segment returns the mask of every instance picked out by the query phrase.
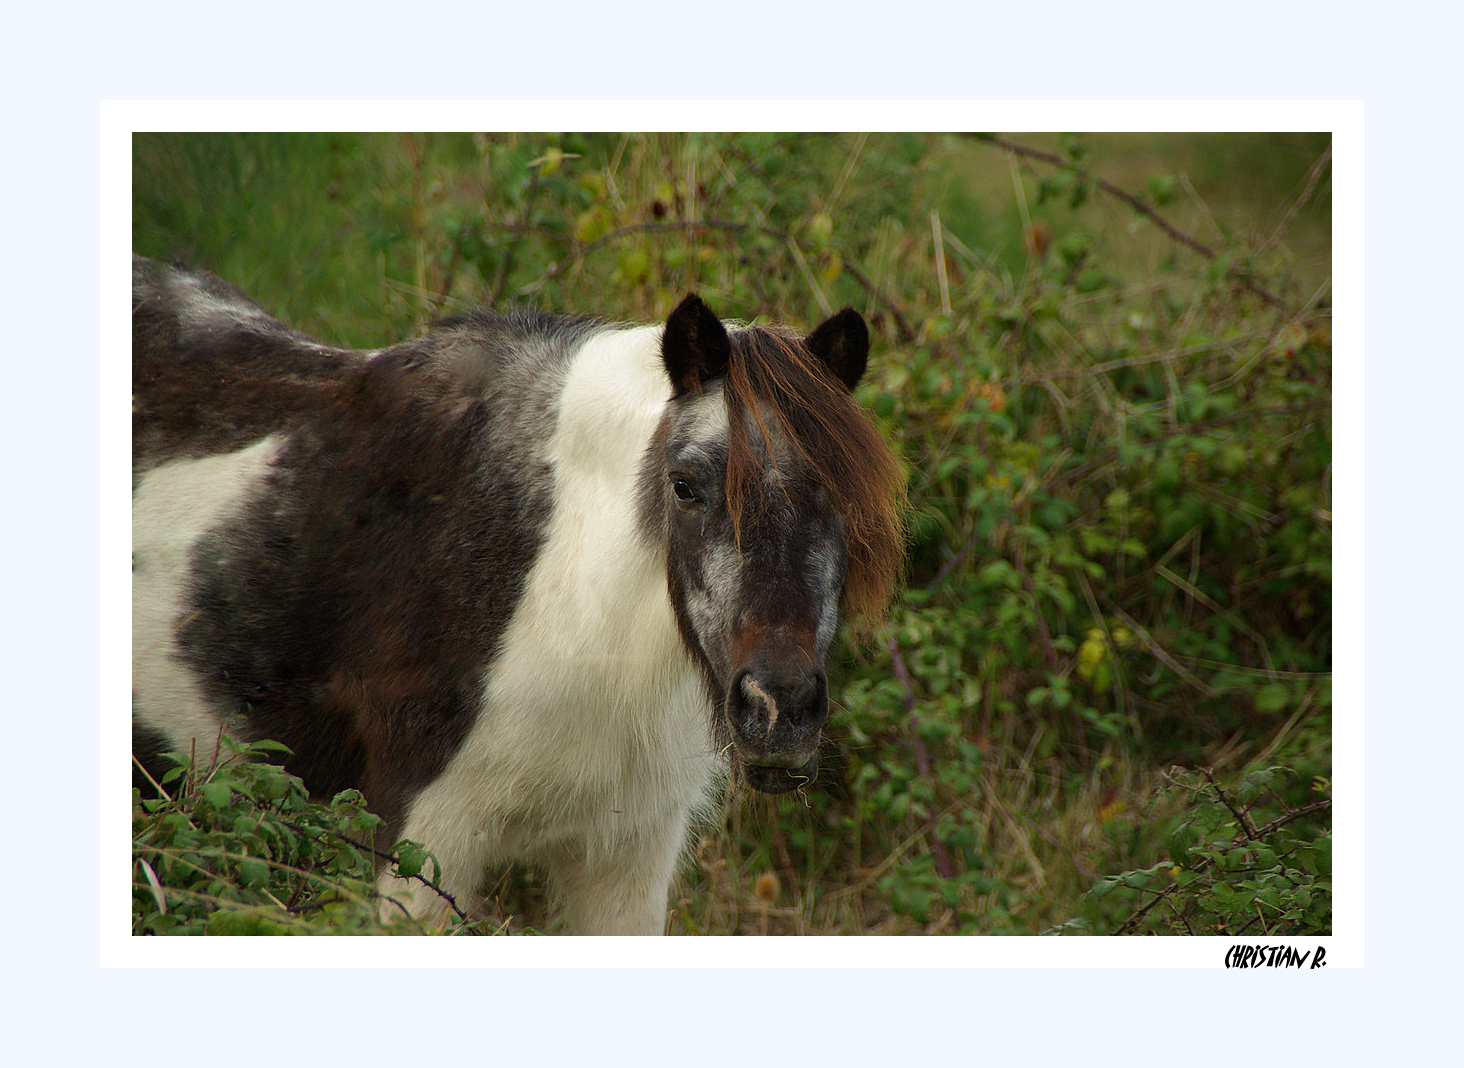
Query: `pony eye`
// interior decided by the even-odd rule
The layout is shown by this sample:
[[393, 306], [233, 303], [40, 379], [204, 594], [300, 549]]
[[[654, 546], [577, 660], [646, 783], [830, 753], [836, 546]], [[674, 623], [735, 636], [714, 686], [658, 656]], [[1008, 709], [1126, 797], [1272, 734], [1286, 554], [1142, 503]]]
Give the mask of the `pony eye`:
[[673, 492], [678, 502], [689, 504], [699, 501], [699, 496], [688, 481], [684, 478], [676, 477], [672, 479]]

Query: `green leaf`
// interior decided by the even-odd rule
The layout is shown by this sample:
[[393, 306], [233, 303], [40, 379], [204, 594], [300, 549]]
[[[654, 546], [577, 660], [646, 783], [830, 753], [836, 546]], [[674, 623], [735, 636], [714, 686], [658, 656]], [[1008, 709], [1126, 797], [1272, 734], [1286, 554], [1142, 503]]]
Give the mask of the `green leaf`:
[[238, 868], [240, 881], [243, 886], [253, 889], [260, 889], [268, 885], [270, 874], [270, 866], [264, 861], [255, 857], [244, 857], [239, 862]]
[[1147, 181], [1148, 190], [1155, 204], [1162, 207], [1170, 203], [1174, 198], [1178, 183], [1178, 179], [1173, 176], [1150, 176]]
[[205, 802], [216, 809], [223, 809], [228, 808], [232, 800], [233, 790], [227, 782], [212, 781], [201, 787], [201, 794]]
[[245, 750], [249, 755], [259, 756], [274, 754], [291, 755], [292, 751], [289, 747], [279, 742], [269, 739], [264, 739], [249, 744]]
[[420, 875], [427, 856], [427, 851], [417, 843], [409, 841], [400, 842], [396, 851], [397, 860], [396, 873], [403, 878], [408, 878]]

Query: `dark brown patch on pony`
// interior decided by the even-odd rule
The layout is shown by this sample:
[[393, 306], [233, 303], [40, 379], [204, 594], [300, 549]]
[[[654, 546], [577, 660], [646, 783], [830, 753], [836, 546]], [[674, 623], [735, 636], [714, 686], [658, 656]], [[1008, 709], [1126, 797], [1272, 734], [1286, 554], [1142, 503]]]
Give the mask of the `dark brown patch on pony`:
[[[843, 603], [847, 613], [871, 623], [883, 617], [904, 562], [906, 487], [903, 467], [870, 419], [850, 394], [850, 386], [796, 334], [782, 329], [758, 327], [733, 333], [724, 389], [729, 417], [729, 452], [725, 498], [740, 543], [742, 525], [750, 510], [765, 506], [764, 461], [778, 463], [773, 442], [781, 442], [822, 492], [846, 529], [848, 560]], [[749, 435], [753, 426], [764, 443], [761, 451]]]
[[[552, 510], [552, 473], [538, 446], [552, 434], [565, 367], [597, 323], [557, 316], [466, 316], [369, 358], [292, 341], [286, 328], [246, 309], [211, 335], [189, 329], [187, 306], [144, 296], [134, 360], [159, 374], [134, 378], [134, 390], [162, 417], [142, 456], [149, 462], [234, 448], [277, 430], [283, 441], [264, 482], [235, 515], [197, 542], [190, 561], [188, 603], [178, 631], [179, 654], [217, 707], [243, 716], [235, 737], [276, 739], [293, 750], [287, 764], [319, 797], [357, 786], [394, 834], [414, 797], [446, 767], [481, 710], [483, 682], [540, 548]], [[225, 400], [237, 393], [259, 402], [259, 409]], [[194, 289], [224, 284], [197, 274]]]
[[267, 491], [252, 499], [235, 522], [215, 531], [194, 550], [190, 615], [178, 632], [181, 653], [218, 707], [244, 712], [248, 737], [276, 739], [292, 748], [286, 764], [320, 797], [357, 786], [393, 832], [414, 795], [441, 772], [465, 736], [479, 707], [482, 680], [507, 612], [495, 618], [494, 606], [516, 601], [519, 582], [539, 547], [539, 524], [520, 530], [500, 516], [520, 513], [523, 493], [485, 486], [478, 463], [487, 448], [489, 414], [483, 401], [413, 371], [410, 349], [400, 348], [356, 369], [290, 437], [270, 471]]

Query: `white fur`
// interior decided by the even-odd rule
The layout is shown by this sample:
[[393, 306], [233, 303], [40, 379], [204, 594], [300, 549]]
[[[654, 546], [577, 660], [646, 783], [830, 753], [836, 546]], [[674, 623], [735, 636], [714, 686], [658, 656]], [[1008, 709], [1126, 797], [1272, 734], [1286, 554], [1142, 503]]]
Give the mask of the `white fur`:
[[816, 636], [816, 649], [825, 650], [838, 628], [843, 572], [841, 566], [827, 550], [811, 556], [809, 562], [810, 570], [816, 570], [817, 580], [812, 585], [821, 596], [821, 607]]
[[[566, 901], [570, 926], [578, 933], [662, 934], [668, 889], [693, 811], [705, 801], [717, 766], [710, 739], [711, 716], [697, 671], [682, 647], [666, 587], [664, 549], [641, 536], [636, 519], [637, 474], [670, 390], [659, 354], [659, 327], [598, 334], [574, 359], [563, 391], [557, 427], [546, 451], [556, 473], [555, 506], [543, 547], [488, 677], [480, 717], [444, 772], [413, 803], [401, 834], [424, 844], [442, 863], [445, 888], [466, 904], [489, 864], [520, 858], [542, 864]], [[428, 920], [442, 915], [445, 907], [435, 894], [385, 876], [382, 889]]]
[[[264, 334], [278, 334], [282, 325], [266, 311], [245, 301], [211, 293], [194, 278], [184, 275], [175, 275], [168, 281], [176, 302], [175, 307], [181, 340], [206, 343], [211, 335], [238, 329], [248, 330], [252, 328]], [[297, 349], [325, 352], [339, 352], [334, 348], [294, 333], [290, 339], [291, 346]], [[380, 349], [353, 352], [355, 359], [364, 361], [376, 357]]]
[[135, 711], [141, 722], [166, 735], [173, 744], [185, 750], [192, 743], [201, 757], [211, 753], [222, 723], [185, 666], [175, 657], [174, 638], [186, 604], [190, 551], [202, 535], [235, 512], [264, 475], [280, 446], [278, 439], [267, 438], [241, 451], [198, 459], [185, 459], [166, 462], [143, 476], [133, 496], [133, 679]]
[[723, 381], [719, 379], [705, 384], [702, 394], [688, 400], [687, 409], [689, 426], [687, 449], [708, 451], [718, 444], [725, 448], [730, 426]]

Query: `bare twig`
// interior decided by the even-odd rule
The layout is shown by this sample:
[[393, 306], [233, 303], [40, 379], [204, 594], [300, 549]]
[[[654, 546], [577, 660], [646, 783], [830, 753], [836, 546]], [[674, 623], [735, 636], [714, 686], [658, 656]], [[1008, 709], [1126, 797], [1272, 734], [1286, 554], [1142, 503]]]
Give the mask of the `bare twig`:
[[1207, 782], [1214, 788], [1216, 795], [1230, 812], [1236, 821], [1241, 830], [1249, 841], [1257, 841], [1257, 836], [1244, 813], [1238, 810], [1229, 797], [1216, 781], [1211, 768], [1207, 767], [1201, 770]]
[[942, 315], [949, 317], [952, 313], [948, 283], [942, 226], [939, 211], [931, 211], [930, 217], [935, 253], [935, 261], [940, 297]]
[[452, 244], [450, 259], [442, 280], [433, 299], [432, 312], [433, 318], [440, 314], [451, 292], [461, 260], [463, 248], [471, 228], [467, 222], [459, 226]]
[[[514, 240], [510, 245], [499, 271], [497, 278], [487, 293], [487, 304], [495, 307], [502, 297], [508, 282], [513, 265], [527, 229], [514, 229]], [[540, 168], [533, 167], [522, 216], [525, 224], [529, 223], [540, 189]]]
[[[1211, 261], [1217, 258], [1218, 252], [1176, 228], [1140, 199], [1111, 182], [1096, 175], [1060, 155], [1017, 144], [994, 135], [977, 135], [977, 139], [1024, 158], [1039, 161], [1062, 170], [1067, 170], [1093, 183], [1104, 192], [1128, 205], [1149, 220], [1171, 239]], [[1261, 286], [1244, 272], [1230, 269], [1228, 276], [1272, 306], [1294, 315], [1294, 308]]]
[[1259, 248], [1260, 253], [1266, 253], [1277, 244], [1295, 221], [1301, 210], [1310, 199], [1321, 176], [1330, 162], [1332, 153], [1332, 144], [1330, 140], [1326, 148], [1314, 163], [1308, 174], [1302, 191], [1273, 231], [1271, 235]]

